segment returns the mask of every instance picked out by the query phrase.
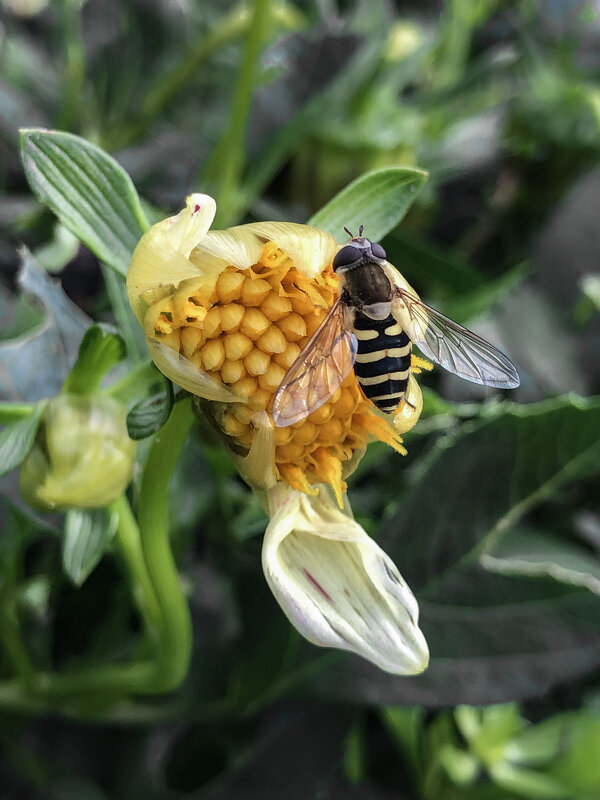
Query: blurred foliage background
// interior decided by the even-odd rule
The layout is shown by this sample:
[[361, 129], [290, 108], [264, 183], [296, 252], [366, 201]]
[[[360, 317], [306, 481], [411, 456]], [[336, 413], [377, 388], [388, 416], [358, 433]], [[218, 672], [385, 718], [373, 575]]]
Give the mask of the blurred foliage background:
[[63, 518], [36, 515], [20, 501], [15, 472], [2, 479], [3, 508], [0, 541], [0, 795], [3, 800], [32, 797], [98, 800], [105, 798], [253, 798], [394, 800], [552, 798], [595, 800], [600, 796], [600, 501], [600, 168], [600, 7], [596, 0], [306, 0], [241, 4], [200, 0], [2, 0], [0, 31], [0, 306], [1, 310], [0, 379], [4, 401], [35, 399], [58, 392], [80, 340], [50, 353], [39, 331], [67, 300], [17, 280], [17, 249], [24, 241], [44, 269], [59, 279], [66, 296], [93, 320], [121, 322], [114, 277], [31, 195], [19, 156], [18, 128], [40, 126], [75, 132], [110, 152], [132, 177], [152, 220], [179, 209], [192, 189], [212, 193], [219, 203], [219, 226], [257, 219], [306, 220], [352, 179], [375, 167], [406, 165], [426, 168], [430, 178], [403, 223], [384, 239], [388, 257], [431, 304], [486, 336], [515, 358], [523, 382], [506, 399], [436, 371], [426, 378], [425, 415], [408, 437], [406, 459], [373, 445], [350, 483], [354, 514], [395, 560], [419, 600], [432, 658], [428, 672], [416, 678], [392, 678], [354, 657], [317, 650], [299, 639], [271, 597], [259, 567], [264, 514], [209, 431], [198, 430], [188, 442], [173, 485], [173, 544], [194, 619], [194, 662], [182, 688], [168, 695], [118, 704], [107, 696], [66, 710], [23, 701], [10, 690], [19, 652], [13, 635], [17, 624], [37, 669], [104, 664], [136, 649], [139, 622], [115, 553], [109, 550], [87, 578], [65, 570]]

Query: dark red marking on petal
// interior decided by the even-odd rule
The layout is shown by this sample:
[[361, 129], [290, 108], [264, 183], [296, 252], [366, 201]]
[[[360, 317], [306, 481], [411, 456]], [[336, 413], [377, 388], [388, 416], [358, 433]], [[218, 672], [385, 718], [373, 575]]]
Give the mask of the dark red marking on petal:
[[324, 589], [314, 577], [303, 567], [303, 572], [312, 583], [324, 597], [332, 603], [335, 603], [331, 597]]
[[194, 214], [198, 213], [201, 209], [201, 206], [197, 204], [196, 204], [194, 208], [193, 213]]

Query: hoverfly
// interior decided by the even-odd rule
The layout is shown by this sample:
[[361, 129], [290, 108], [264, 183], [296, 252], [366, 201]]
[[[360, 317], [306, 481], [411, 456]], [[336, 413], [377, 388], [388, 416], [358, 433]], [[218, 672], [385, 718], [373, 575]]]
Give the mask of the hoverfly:
[[391, 414], [396, 411], [406, 392], [410, 373], [412, 345], [416, 344], [424, 356], [464, 379], [490, 387], [515, 388], [521, 383], [516, 369], [511, 361], [490, 343], [422, 302], [400, 274], [387, 260], [382, 246], [362, 236], [362, 225], [356, 238], [345, 228], [350, 237], [349, 242], [339, 250], [333, 261], [333, 268], [340, 280], [340, 293], [324, 320], [289, 369], [274, 397], [272, 416], [278, 428], [292, 425], [319, 408], [334, 394], [352, 368], [365, 395], [380, 411]]

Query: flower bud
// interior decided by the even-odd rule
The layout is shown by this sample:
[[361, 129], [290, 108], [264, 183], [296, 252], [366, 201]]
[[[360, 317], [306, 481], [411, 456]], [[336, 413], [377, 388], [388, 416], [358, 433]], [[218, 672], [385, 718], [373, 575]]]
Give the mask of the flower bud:
[[30, 505], [43, 510], [66, 508], [90, 508], [103, 507], [123, 493], [130, 481], [136, 453], [136, 445], [128, 436], [126, 424], [126, 408], [113, 398], [86, 397], [64, 394], [57, 397], [48, 403], [33, 447], [20, 468], [20, 486], [23, 496]]

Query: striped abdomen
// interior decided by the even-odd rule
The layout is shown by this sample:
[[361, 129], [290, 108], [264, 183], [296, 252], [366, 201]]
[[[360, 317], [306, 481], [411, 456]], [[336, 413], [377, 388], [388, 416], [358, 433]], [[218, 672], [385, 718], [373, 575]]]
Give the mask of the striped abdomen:
[[395, 319], [390, 315], [384, 320], [374, 320], [356, 310], [353, 326], [353, 330], [358, 342], [354, 371], [365, 395], [382, 411], [388, 413], [395, 411], [406, 391], [410, 370], [412, 342]]

